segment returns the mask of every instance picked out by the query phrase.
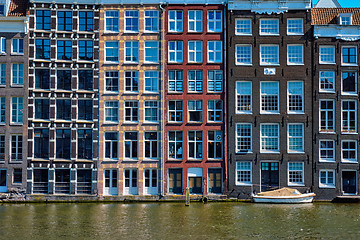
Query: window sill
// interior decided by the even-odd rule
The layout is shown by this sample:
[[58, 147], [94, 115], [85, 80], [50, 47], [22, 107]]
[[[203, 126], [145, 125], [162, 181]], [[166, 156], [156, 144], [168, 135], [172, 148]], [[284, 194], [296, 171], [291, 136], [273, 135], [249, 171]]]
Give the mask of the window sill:
[[31, 91], [36, 92], [40, 92], [45, 93], [43, 92], [47, 93], [51, 93], [52, 92], [48, 89], [34, 89]]
[[297, 152], [293, 151], [294, 152], [289, 152], [287, 153], [291, 155], [300, 154], [305, 154], [305, 152], [303, 151], [299, 152], [301, 151]]
[[34, 158], [30, 161], [36, 161], [37, 162], [44, 161], [49, 162], [50, 160], [49, 159], [41, 158]]
[[74, 31], [70, 30], [68, 31], [62, 30], [55, 30], [55, 33], [62, 34], [70, 34]]
[[70, 162], [73, 160], [66, 159], [56, 158], [52, 161], [55, 162]]
[[102, 160], [103, 164], [105, 162], [109, 162], [110, 164], [115, 163], [116, 163], [120, 160], [116, 159], [110, 159], [106, 158]]
[[342, 131], [341, 134], [345, 134], [354, 135], [359, 133], [356, 132], [352, 132]]
[[76, 123], [87, 124], [92, 124], [93, 122], [93, 120], [76, 120]]
[[288, 66], [304, 66], [304, 63], [287, 63]]
[[139, 124], [138, 120], [137, 122], [133, 122], [126, 121], [122, 122], [122, 125], [138, 125]]
[[336, 63], [334, 62], [319, 62], [320, 65], [336, 65]]
[[139, 159], [133, 159], [125, 158], [121, 161], [124, 162], [139, 162]]
[[341, 95], [344, 96], [353, 96], [357, 97], [359, 95], [355, 92], [348, 92], [350, 93], [345, 92], [341, 92]]
[[79, 91], [79, 89], [75, 91], [78, 93], [91, 94], [95, 93], [94, 92], [94, 90], [84, 90], [80, 89]]
[[252, 183], [236, 183], [236, 186], [247, 186], [251, 187], [252, 185]]
[[157, 65], [160, 63], [158, 62], [143, 62], [144, 65]]
[[222, 61], [211, 61], [209, 60], [205, 63], [208, 64], [212, 65], [217, 64], [221, 64], [224, 62]]
[[144, 125], [158, 125], [159, 123], [159, 121], [153, 122], [149, 121], [145, 121], [141, 123]]
[[275, 153], [275, 151], [271, 152], [267, 151], [269, 152], [260, 151], [261, 154], [280, 154], [280, 151], [276, 151]]
[[50, 120], [40, 119], [33, 119], [32, 122], [39, 123], [45, 123], [43, 122], [47, 123], [50, 123], [51, 121]]
[[10, 85], [10, 87], [15, 88], [24, 88], [24, 87], [23, 83], [21, 86], [21, 84], [17, 85], [14, 84]]
[[303, 33], [287, 33], [287, 36], [302, 36], [305, 34]]
[[135, 92], [124, 91], [122, 94], [127, 95], [138, 95], [139, 93], [139, 91]]
[[109, 61], [105, 61], [104, 64], [109, 65], [118, 65], [119, 63], [119, 61], [113, 61], [115, 62]]
[[55, 92], [70, 93], [72, 93], [72, 90], [59, 89], [55, 89]]
[[51, 60], [41, 59], [35, 59], [32, 61], [37, 62], [50, 63], [51, 63]]
[[182, 92], [178, 91], [169, 91], [166, 93], [171, 94], [182, 94], [185, 92], [180, 91]]
[[352, 164], [358, 164], [358, 161], [356, 160], [352, 161], [348, 160], [341, 160], [341, 163]]
[[201, 91], [188, 91], [188, 94], [203, 94], [203, 92]]
[[58, 63], [71, 63], [74, 61], [70, 60], [56, 59], [55, 62]]
[[78, 59], [77, 62], [78, 63], [91, 64], [95, 63], [94, 62], [94, 60], [82, 60]]
[[322, 134], [336, 134], [336, 132], [332, 131], [323, 131], [319, 130], [319, 133]]
[[22, 164], [23, 162], [22, 158], [21, 160], [11, 160], [10, 158], [9, 163], [10, 164]]
[[106, 91], [102, 94], [105, 95], [117, 95], [120, 93], [118, 92], [106, 92]]
[[278, 67], [281, 65], [279, 63], [265, 64], [260, 63], [260, 66], [263, 67]]
[[295, 115], [302, 115], [305, 113], [303, 112], [288, 112], [288, 114]]
[[116, 35], [120, 33], [119, 31], [105, 31], [107, 30], [103, 31], [103, 35], [112, 35], [116, 34]]
[[196, 162], [203, 161], [203, 159], [201, 158], [188, 158], [187, 161]]
[[277, 112], [260, 112], [260, 114], [267, 115], [278, 115], [281, 113]]
[[280, 36], [280, 34], [278, 33], [259, 33], [259, 36]]
[[356, 67], [359, 66], [355, 63], [341, 63], [341, 66], [348, 67]]
[[155, 31], [147, 31], [145, 29], [143, 33], [148, 34], [158, 34], [159, 32], [159, 30]]
[[92, 163], [93, 161], [94, 160], [84, 159], [76, 159], [75, 162], [83, 162]]
[[254, 113], [250, 112], [237, 112], [234, 114], [243, 114], [250, 115]]
[[207, 161], [211, 161], [214, 162], [219, 161], [223, 161], [223, 158], [208, 158]]
[[57, 123], [72, 123], [72, 120], [67, 120], [59, 119], [55, 119], [54, 122]]
[[239, 66], [246, 66], [250, 67], [254, 65], [251, 63], [252, 64], [247, 64], [237, 63], [234, 65]]
[[180, 125], [184, 122], [180, 121], [182, 122], [178, 121], [179, 122], [173, 121], [168, 121], [167, 124], [176, 125]]
[[330, 94], [334, 94], [335, 92], [335, 90], [328, 90], [330, 91], [323, 90], [319, 90], [319, 93]]
[[336, 163], [335, 159], [333, 160], [320, 160], [319, 158], [319, 163]]
[[9, 55], [14, 56], [24, 56], [24, 53], [12, 53]]
[[181, 62], [169, 61], [168, 60], [168, 64], [173, 65], [179, 64], [183, 64], [182, 60]]
[[13, 126], [23, 126], [23, 123], [11, 123], [8, 125]]
[[157, 95], [160, 93], [158, 92], [144, 92], [141, 94], [145, 95], [143, 94], [150, 95]]
[[138, 62], [125, 62], [124, 60], [123, 65], [137, 65], [140, 63]]
[[145, 158], [141, 161], [145, 162], [143, 161], [150, 162], [157, 162], [160, 160], [158, 159]]
[[95, 32], [93, 31], [79, 31], [81, 30], [78, 31], [74, 30], [74, 32], [76, 32], [78, 34], [95, 34]]
[[253, 36], [252, 33], [248, 34], [240, 34], [235, 32], [235, 36], [249, 36], [249, 37]]
[[106, 125], [117, 125], [120, 123], [118, 122], [104, 122], [101, 124]]
[[188, 124], [200, 125], [204, 123], [201, 121], [188, 121]]
[[319, 185], [319, 188], [330, 189], [335, 189], [336, 188], [335, 185], [327, 186], [323, 185]]
[[178, 161], [176, 162], [183, 161], [182, 157], [181, 159], [177, 159], [169, 158], [165, 161], [175, 162]]
[[305, 186], [305, 184], [303, 183], [288, 183], [288, 186], [301, 187]]

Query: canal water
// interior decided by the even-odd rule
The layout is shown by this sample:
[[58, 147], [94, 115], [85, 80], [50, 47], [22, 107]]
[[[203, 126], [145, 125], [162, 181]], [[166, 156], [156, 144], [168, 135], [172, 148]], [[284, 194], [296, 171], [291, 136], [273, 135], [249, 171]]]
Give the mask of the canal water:
[[40, 239], [139, 239], [228, 239], [354, 239], [360, 239], [360, 204], [330, 204], [320, 203], [301, 205], [276, 205], [244, 203], [191, 203], [190, 207], [185, 207], [183, 203], [153, 203], [113, 204], [83, 203], [81, 204], [10, 204], [0, 205], [0, 239], [20, 240], [25, 239], [35, 240]]

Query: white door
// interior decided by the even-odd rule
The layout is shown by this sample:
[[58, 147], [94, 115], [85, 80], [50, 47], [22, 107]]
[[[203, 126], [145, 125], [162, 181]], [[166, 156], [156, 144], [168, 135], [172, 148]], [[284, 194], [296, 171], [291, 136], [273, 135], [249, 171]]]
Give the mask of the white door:
[[144, 169], [144, 195], [157, 195], [158, 193], [158, 173], [157, 169]]
[[7, 192], [7, 170], [5, 169], [0, 169], [0, 192]]
[[104, 170], [104, 195], [118, 195], [118, 173], [117, 169], [106, 169], [108, 170]]
[[125, 177], [124, 186], [124, 195], [138, 195], [138, 170], [136, 169], [125, 169], [124, 172], [124, 179]]

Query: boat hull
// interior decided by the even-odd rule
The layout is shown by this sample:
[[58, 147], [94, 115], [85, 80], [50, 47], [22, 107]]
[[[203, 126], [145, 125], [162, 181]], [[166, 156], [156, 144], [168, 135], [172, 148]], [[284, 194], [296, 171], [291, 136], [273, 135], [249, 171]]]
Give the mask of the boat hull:
[[291, 204], [306, 203], [310, 203], [312, 202], [315, 195], [314, 193], [310, 193], [308, 194], [304, 194], [293, 196], [253, 196], [253, 201], [256, 203], [287, 203]]

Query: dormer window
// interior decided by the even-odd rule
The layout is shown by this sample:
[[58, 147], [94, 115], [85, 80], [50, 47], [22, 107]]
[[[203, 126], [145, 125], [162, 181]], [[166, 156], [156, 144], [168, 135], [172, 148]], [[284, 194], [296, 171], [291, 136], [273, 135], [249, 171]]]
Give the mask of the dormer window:
[[339, 14], [339, 24], [342, 25], [352, 25], [352, 15], [351, 13], [347, 13], [345, 14]]
[[4, 16], [5, 14], [5, 5], [4, 4], [0, 4], [0, 16]]

